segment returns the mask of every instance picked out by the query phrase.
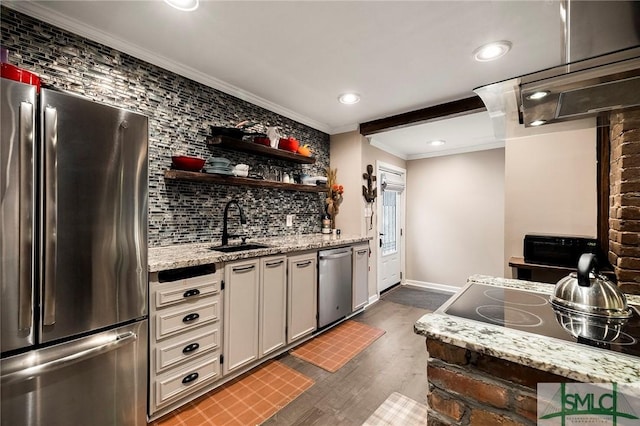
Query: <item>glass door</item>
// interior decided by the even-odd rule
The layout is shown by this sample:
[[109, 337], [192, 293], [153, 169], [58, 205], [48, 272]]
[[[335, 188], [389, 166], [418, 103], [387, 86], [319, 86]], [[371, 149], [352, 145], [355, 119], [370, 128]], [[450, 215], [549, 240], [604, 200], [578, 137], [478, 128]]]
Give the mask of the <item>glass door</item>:
[[383, 169], [379, 173], [381, 180], [382, 197], [379, 225], [379, 291], [383, 291], [401, 282], [402, 240], [401, 242], [402, 231], [403, 205], [402, 201], [404, 188], [404, 173], [395, 170], [391, 171]]

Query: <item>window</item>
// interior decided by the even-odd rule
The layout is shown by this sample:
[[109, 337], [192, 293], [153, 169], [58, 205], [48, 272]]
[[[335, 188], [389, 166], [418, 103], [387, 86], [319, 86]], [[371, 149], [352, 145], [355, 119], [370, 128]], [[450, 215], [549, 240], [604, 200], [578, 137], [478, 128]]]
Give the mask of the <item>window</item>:
[[397, 246], [397, 239], [398, 219], [397, 215], [398, 211], [398, 191], [383, 190], [382, 233], [382, 256], [392, 254], [398, 251]]

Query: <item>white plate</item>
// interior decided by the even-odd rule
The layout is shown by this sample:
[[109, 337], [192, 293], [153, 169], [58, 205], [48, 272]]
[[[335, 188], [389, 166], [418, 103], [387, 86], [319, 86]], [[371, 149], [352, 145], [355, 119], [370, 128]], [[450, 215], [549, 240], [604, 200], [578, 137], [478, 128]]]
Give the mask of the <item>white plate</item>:
[[232, 171], [231, 171], [227, 169], [206, 168], [205, 169], [204, 167], [204, 172], [207, 173], [217, 174], [226, 175], [233, 175]]
[[230, 160], [223, 157], [209, 157], [209, 158], [206, 162], [207, 165], [211, 165], [213, 167], [227, 167], [229, 166], [231, 162]]

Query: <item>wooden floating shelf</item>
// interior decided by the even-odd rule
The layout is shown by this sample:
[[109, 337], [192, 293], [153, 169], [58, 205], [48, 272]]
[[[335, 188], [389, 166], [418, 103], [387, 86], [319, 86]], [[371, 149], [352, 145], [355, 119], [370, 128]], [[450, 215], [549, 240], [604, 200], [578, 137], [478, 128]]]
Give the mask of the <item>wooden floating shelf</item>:
[[216, 136], [207, 138], [207, 145], [239, 151], [256, 154], [268, 157], [285, 160], [302, 164], [314, 164], [317, 160], [313, 157], [303, 156], [289, 151], [278, 149], [252, 142], [248, 142], [224, 136]]
[[326, 186], [314, 186], [308, 185], [287, 183], [248, 178], [221, 175], [206, 173], [177, 170], [170, 169], [164, 172], [165, 179], [176, 180], [183, 180], [229, 185], [260, 187], [268, 188], [295, 191], [319, 193], [328, 191]]

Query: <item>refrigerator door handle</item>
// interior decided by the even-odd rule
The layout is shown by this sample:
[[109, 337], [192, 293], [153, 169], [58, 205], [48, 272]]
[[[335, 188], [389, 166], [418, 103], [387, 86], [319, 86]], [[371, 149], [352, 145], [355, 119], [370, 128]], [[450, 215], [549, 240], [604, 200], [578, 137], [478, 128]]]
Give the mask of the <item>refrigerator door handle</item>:
[[11, 382], [28, 380], [32, 378], [88, 359], [117, 349], [128, 344], [132, 343], [137, 340], [137, 334], [131, 331], [128, 331], [112, 340], [101, 345], [68, 355], [45, 363], [31, 366], [1, 375], [0, 382], [4, 385]]
[[57, 109], [47, 106], [44, 111], [45, 179], [46, 184], [45, 195], [45, 215], [46, 219], [44, 236], [45, 244], [44, 287], [43, 325], [51, 325], [55, 324], [55, 292], [57, 249], [57, 168], [57, 136], [58, 124]]
[[20, 275], [19, 284], [18, 330], [31, 330], [33, 316], [32, 305], [33, 272], [31, 268], [33, 257], [33, 245], [31, 236], [34, 207], [33, 202], [33, 184], [34, 180], [32, 160], [33, 156], [34, 114], [34, 107], [32, 103], [26, 102], [21, 102], [19, 112], [20, 180], [20, 222], [19, 227], [21, 236], [19, 264]]

